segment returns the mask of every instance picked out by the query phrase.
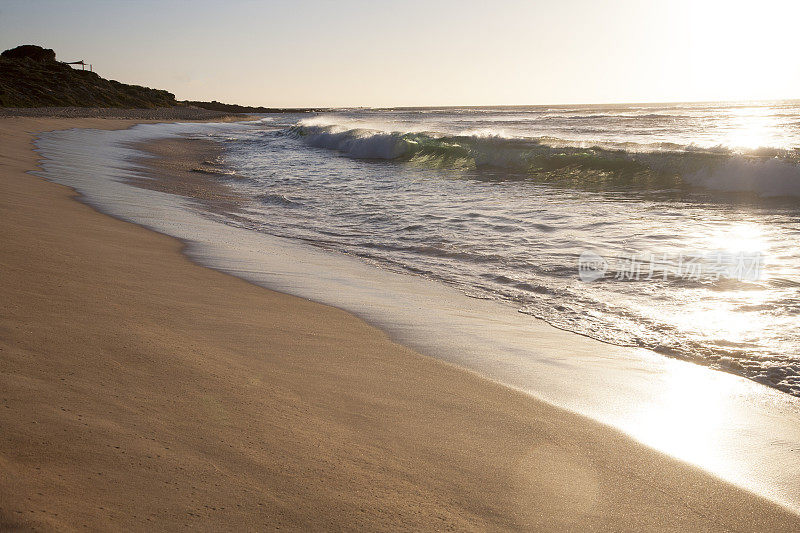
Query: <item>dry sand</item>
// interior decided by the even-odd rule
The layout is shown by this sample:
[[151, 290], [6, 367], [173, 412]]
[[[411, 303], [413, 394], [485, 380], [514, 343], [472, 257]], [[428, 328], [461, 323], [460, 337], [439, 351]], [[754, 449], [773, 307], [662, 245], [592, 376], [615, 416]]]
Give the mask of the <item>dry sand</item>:
[[124, 128], [131, 122], [93, 119], [9, 119], [0, 120], [0, 302], [0, 528], [139, 530], [154, 529], [454, 529], [798, 531], [800, 517], [634, 442], [620, 433], [394, 344], [381, 332], [346, 312], [264, 289], [191, 263], [181, 255], [178, 241], [105, 216], [76, 201], [68, 189], [24, 173], [37, 165], [29, 132], [76, 127]]

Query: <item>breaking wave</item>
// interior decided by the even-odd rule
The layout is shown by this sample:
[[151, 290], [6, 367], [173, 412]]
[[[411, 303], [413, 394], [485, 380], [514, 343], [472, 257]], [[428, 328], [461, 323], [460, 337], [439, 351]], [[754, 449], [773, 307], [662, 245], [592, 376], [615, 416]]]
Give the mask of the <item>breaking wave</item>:
[[666, 143], [647, 145], [632, 143], [611, 143], [595, 144], [569, 141], [549, 137], [529, 138], [498, 135], [483, 131], [460, 135], [443, 135], [427, 132], [396, 132], [318, 124], [313, 121], [302, 121], [288, 130], [289, 134], [298, 137], [309, 146], [339, 151], [348, 157], [366, 159], [396, 160], [425, 166], [458, 170], [498, 170], [503, 172], [502, 179], [535, 179], [551, 183], [600, 189], [686, 189], [697, 188], [734, 193], [749, 193], [764, 197], [800, 197], [800, 150], [761, 148], [753, 150], [735, 150], [723, 147], [704, 148]]

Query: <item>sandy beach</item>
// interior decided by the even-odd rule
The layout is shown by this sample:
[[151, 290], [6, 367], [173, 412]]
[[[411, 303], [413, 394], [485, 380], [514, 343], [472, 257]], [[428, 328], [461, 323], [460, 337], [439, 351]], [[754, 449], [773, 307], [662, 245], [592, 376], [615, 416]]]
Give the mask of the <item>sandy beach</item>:
[[[0, 119], [0, 262], [2, 266], [0, 332], [0, 529], [71, 530], [201, 529], [206, 530], [475, 530], [798, 531], [800, 516], [637, 443], [621, 433], [396, 344], [382, 332], [344, 311], [262, 288], [192, 263], [181, 254], [182, 242], [100, 214], [75, 199], [75, 192], [27, 173], [38, 165], [31, 143], [35, 132], [69, 128], [124, 128], [142, 120], [14, 117]], [[177, 144], [164, 148], [161, 172], [182, 171], [202, 163], [203, 150], [184, 150]]]

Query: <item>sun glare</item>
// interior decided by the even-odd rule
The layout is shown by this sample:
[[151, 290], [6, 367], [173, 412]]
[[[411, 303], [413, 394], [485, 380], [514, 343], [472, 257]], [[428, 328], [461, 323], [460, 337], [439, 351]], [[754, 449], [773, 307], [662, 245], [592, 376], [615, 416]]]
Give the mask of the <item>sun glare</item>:
[[721, 251], [729, 253], [759, 253], [766, 254], [769, 250], [769, 243], [765, 236], [763, 228], [759, 224], [741, 223], [729, 226], [715, 231], [708, 239], [707, 245], [704, 247], [710, 250]]
[[687, 13], [691, 33], [689, 39], [694, 74], [687, 82], [693, 83], [698, 92], [708, 93], [708, 99], [723, 100], [775, 99], [778, 95], [770, 94], [770, 90], [778, 86], [784, 86], [791, 76], [796, 74], [796, 62], [787, 64], [787, 51], [795, 48], [796, 31], [795, 27], [799, 5], [795, 2], [770, 2], [766, 5], [754, 6], [751, 2], [733, 1], [726, 2], [704, 1], [691, 3]]
[[724, 145], [733, 147], [751, 149], [766, 147], [790, 147], [785, 138], [785, 126], [781, 121], [779, 113], [772, 107], [756, 106], [730, 109], [723, 125], [724, 136], [721, 140]]
[[708, 373], [699, 368], [687, 365], [677, 364], [665, 376], [666, 381], [665, 393], [657, 407], [642, 412], [639, 420], [634, 425], [637, 429], [633, 432], [635, 437], [673, 456], [712, 470], [719, 470], [724, 464], [717, 449], [718, 433], [728, 414], [726, 411], [729, 380], [721, 380], [714, 386], [709, 386]]

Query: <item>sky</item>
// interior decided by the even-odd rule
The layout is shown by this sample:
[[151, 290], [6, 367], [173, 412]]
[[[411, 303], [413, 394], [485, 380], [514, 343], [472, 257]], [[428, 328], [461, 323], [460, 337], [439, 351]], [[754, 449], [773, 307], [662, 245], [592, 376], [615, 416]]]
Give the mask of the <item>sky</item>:
[[23, 43], [53, 48], [61, 61], [84, 59], [103, 77], [169, 90], [179, 98], [279, 107], [474, 105], [513, 105], [730, 100], [800, 98], [800, 48], [797, 43], [800, 2], [769, 0], [756, 2], [695, 0], [653, 1], [554, 0], [550, 1], [467, 0], [341, 1], [178, 1], [0, 0], [0, 48], [7, 49]]

